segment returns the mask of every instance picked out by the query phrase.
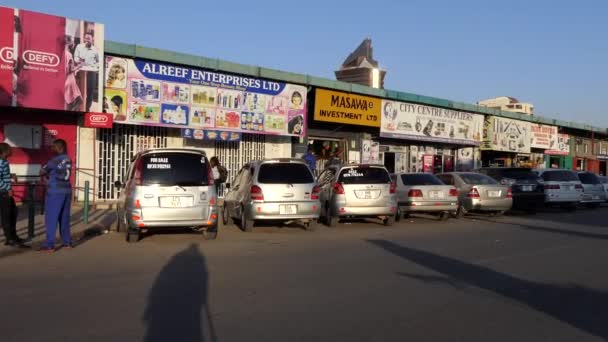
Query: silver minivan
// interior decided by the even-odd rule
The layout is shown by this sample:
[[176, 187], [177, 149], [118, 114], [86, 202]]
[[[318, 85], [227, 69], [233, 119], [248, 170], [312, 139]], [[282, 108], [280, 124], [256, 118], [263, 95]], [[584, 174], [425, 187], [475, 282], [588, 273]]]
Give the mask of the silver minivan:
[[543, 181], [545, 196], [545, 205], [556, 205], [571, 210], [575, 210], [582, 199], [583, 193], [583, 187], [580, 180], [575, 172], [569, 170], [559, 169], [538, 169], [533, 171], [538, 174]]
[[133, 159], [123, 182], [119, 180], [115, 182], [115, 186], [121, 190], [118, 204], [117, 217], [117, 230], [125, 229], [127, 242], [136, 242], [140, 240], [142, 233], [157, 228], [191, 228], [203, 232], [206, 239], [216, 239], [218, 231], [218, 218], [217, 199], [209, 162], [204, 152], [198, 150], [184, 149], [153, 149], [138, 153]]
[[599, 207], [602, 202], [603, 204], [606, 200], [606, 194], [603, 186], [599, 177], [595, 174], [591, 172], [578, 172], [577, 174], [582, 184], [583, 188], [583, 193], [581, 203], [582, 204], [588, 207], [593, 208]]
[[242, 230], [249, 232], [253, 230], [254, 222], [260, 220], [266, 221], [297, 222], [302, 222], [307, 230], [315, 230], [320, 212], [319, 191], [311, 171], [303, 159], [283, 158], [281, 159], [271, 159], [251, 162], [243, 166], [233, 182], [225, 185], [229, 190], [225, 196], [222, 216], [225, 224], [231, 224], [234, 219], [238, 219]]
[[318, 185], [321, 189], [320, 198], [323, 210], [322, 215], [325, 223], [331, 227], [335, 226], [340, 218], [380, 218], [386, 226], [390, 226], [394, 223], [397, 210], [396, 193], [396, 186], [385, 167], [380, 165], [351, 164], [343, 166], [331, 165], [318, 176]]

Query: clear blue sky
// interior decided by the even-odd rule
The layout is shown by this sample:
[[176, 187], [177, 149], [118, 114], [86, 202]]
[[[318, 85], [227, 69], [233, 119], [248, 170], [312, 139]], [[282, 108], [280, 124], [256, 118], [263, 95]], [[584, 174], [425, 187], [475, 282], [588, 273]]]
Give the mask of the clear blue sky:
[[228, 1], [182, 0], [156, 1], [122, 0], [46, 0], [0, 0], [2, 5], [106, 23], [106, 39], [137, 44], [323, 77], [334, 78], [333, 72], [350, 52], [366, 37], [372, 38], [376, 58], [387, 71], [386, 88], [472, 103], [481, 99], [504, 95], [516, 97], [522, 101], [534, 103], [538, 115], [608, 127], [608, 0], [569, 1], [557, 0], [499, 1], [485, 0], [430, 0], [358, 1], [324, 0], [294, 1], [232, 0]]

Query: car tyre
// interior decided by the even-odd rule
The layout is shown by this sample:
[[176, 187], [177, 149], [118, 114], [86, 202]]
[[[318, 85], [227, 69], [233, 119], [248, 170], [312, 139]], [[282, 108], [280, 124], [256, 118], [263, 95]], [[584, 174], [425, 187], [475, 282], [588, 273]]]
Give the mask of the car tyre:
[[438, 215], [438, 220], [441, 221], [445, 221], [449, 220], [450, 216], [451, 215], [447, 212], [443, 212]]
[[116, 214], [116, 231], [119, 232], [124, 228], [123, 226], [124, 222], [124, 218], [122, 218], [119, 211], [117, 209]]
[[318, 221], [316, 220], [312, 220], [307, 222], [304, 224], [306, 230], [309, 231], [316, 231], [318, 228]]
[[129, 243], [138, 243], [141, 238], [141, 232], [137, 230], [138, 231], [128, 228], [126, 228], [126, 241]]
[[206, 240], [215, 240], [217, 239], [219, 227], [216, 225], [214, 226], [206, 228], [208, 229], [203, 230], [203, 238]]
[[234, 225], [234, 221], [233, 219], [229, 214], [229, 212], [225, 204], [222, 208], [222, 222], [224, 226]]
[[249, 233], [253, 231], [254, 221], [252, 220], [248, 220], [246, 217], [246, 213], [244, 208], [241, 208], [241, 229], [244, 231]]
[[325, 210], [325, 223], [330, 227], [336, 227], [338, 223], [338, 217], [333, 216], [331, 212], [331, 207], [327, 203]]
[[397, 209], [397, 212], [395, 216], [395, 220], [396, 222], [400, 222], [402, 218], [403, 214], [400, 209]]
[[464, 207], [465, 206], [459, 205], [455, 215], [455, 218], [460, 219], [462, 218], [466, 215], [467, 211]]
[[395, 216], [389, 216], [385, 218], [384, 217], [383, 222], [384, 226], [389, 227], [393, 226], [395, 222]]

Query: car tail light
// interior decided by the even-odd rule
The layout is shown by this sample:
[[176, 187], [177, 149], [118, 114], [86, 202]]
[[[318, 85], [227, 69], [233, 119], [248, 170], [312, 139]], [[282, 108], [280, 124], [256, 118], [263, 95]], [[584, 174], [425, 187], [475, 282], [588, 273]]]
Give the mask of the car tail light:
[[556, 184], [549, 184], [551, 185], [546, 185], [545, 184], [544, 189], [553, 190], [559, 190], [561, 188], [560, 185]]
[[584, 187], [580, 184], [576, 184], [575, 187], [577, 190], [580, 190], [584, 192]]
[[506, 196], [506, 198], [512, 198], [512, 189], [510, 188], [508, 188]]
[[393, 194], [396, 192], [396, 184], [395, 182], [391, 182], [390, 185], [390, 193]]
[[423, 197], [423, 194], [421, 190], [417, 189], [410, 189], [408, 193], [408, 197]]
[[458, 190], [454, 188], [453, 188], [449, 190], [449, 196], [456, 197], [458, 197]]
[[345, 194], [345, 191], [343, 185], [340, 183], [335, 183], [333, 189], [334, 189], [334, 193], [337, 194], [341, 195]]
[[254, 184], [251, 188], [250, 192], [251, 194], [250, 196], [252, 200], [257, 201], [262, 201], [264, 200], [264, 196], [262, 190], [259, 186], [255, 185]]
[[214, 196], [212, 196], [209, 201], [209, 205], [216, 205], [216, 197]]
[[477, 188], [475, 187], [474, 187], [468, 192], [467, 197], [470, 198], [480, 198], [480, 194]]
[[321, 190], [321, 188], [317, 186], [316, 186], [312, 188], [311, 199], [314, 200], [318, 200], [319, 198], [319, 194]]
[[139, 159], [136, 164], [135, 167], [133, 179], [134, 185], [139, 186], [141, 186], [143, 182], [143, 163], [142, 159]]
[[207, 163], [208, 180], [208, 184], [210, 185], [214, 185], [215, 180], [214, 180], [212, 168], [210, 164], [211, 163]]

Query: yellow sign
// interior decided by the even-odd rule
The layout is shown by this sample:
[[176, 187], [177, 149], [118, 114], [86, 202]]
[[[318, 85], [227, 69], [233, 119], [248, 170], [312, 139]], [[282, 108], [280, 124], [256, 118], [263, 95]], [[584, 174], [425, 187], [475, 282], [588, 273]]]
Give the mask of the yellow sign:
[[340, 92], [317, 89], [316, 92], [315, 103], [314, 120], [319, 121], [376, 127], [380, 127], [381, 121], [381, 99]]

